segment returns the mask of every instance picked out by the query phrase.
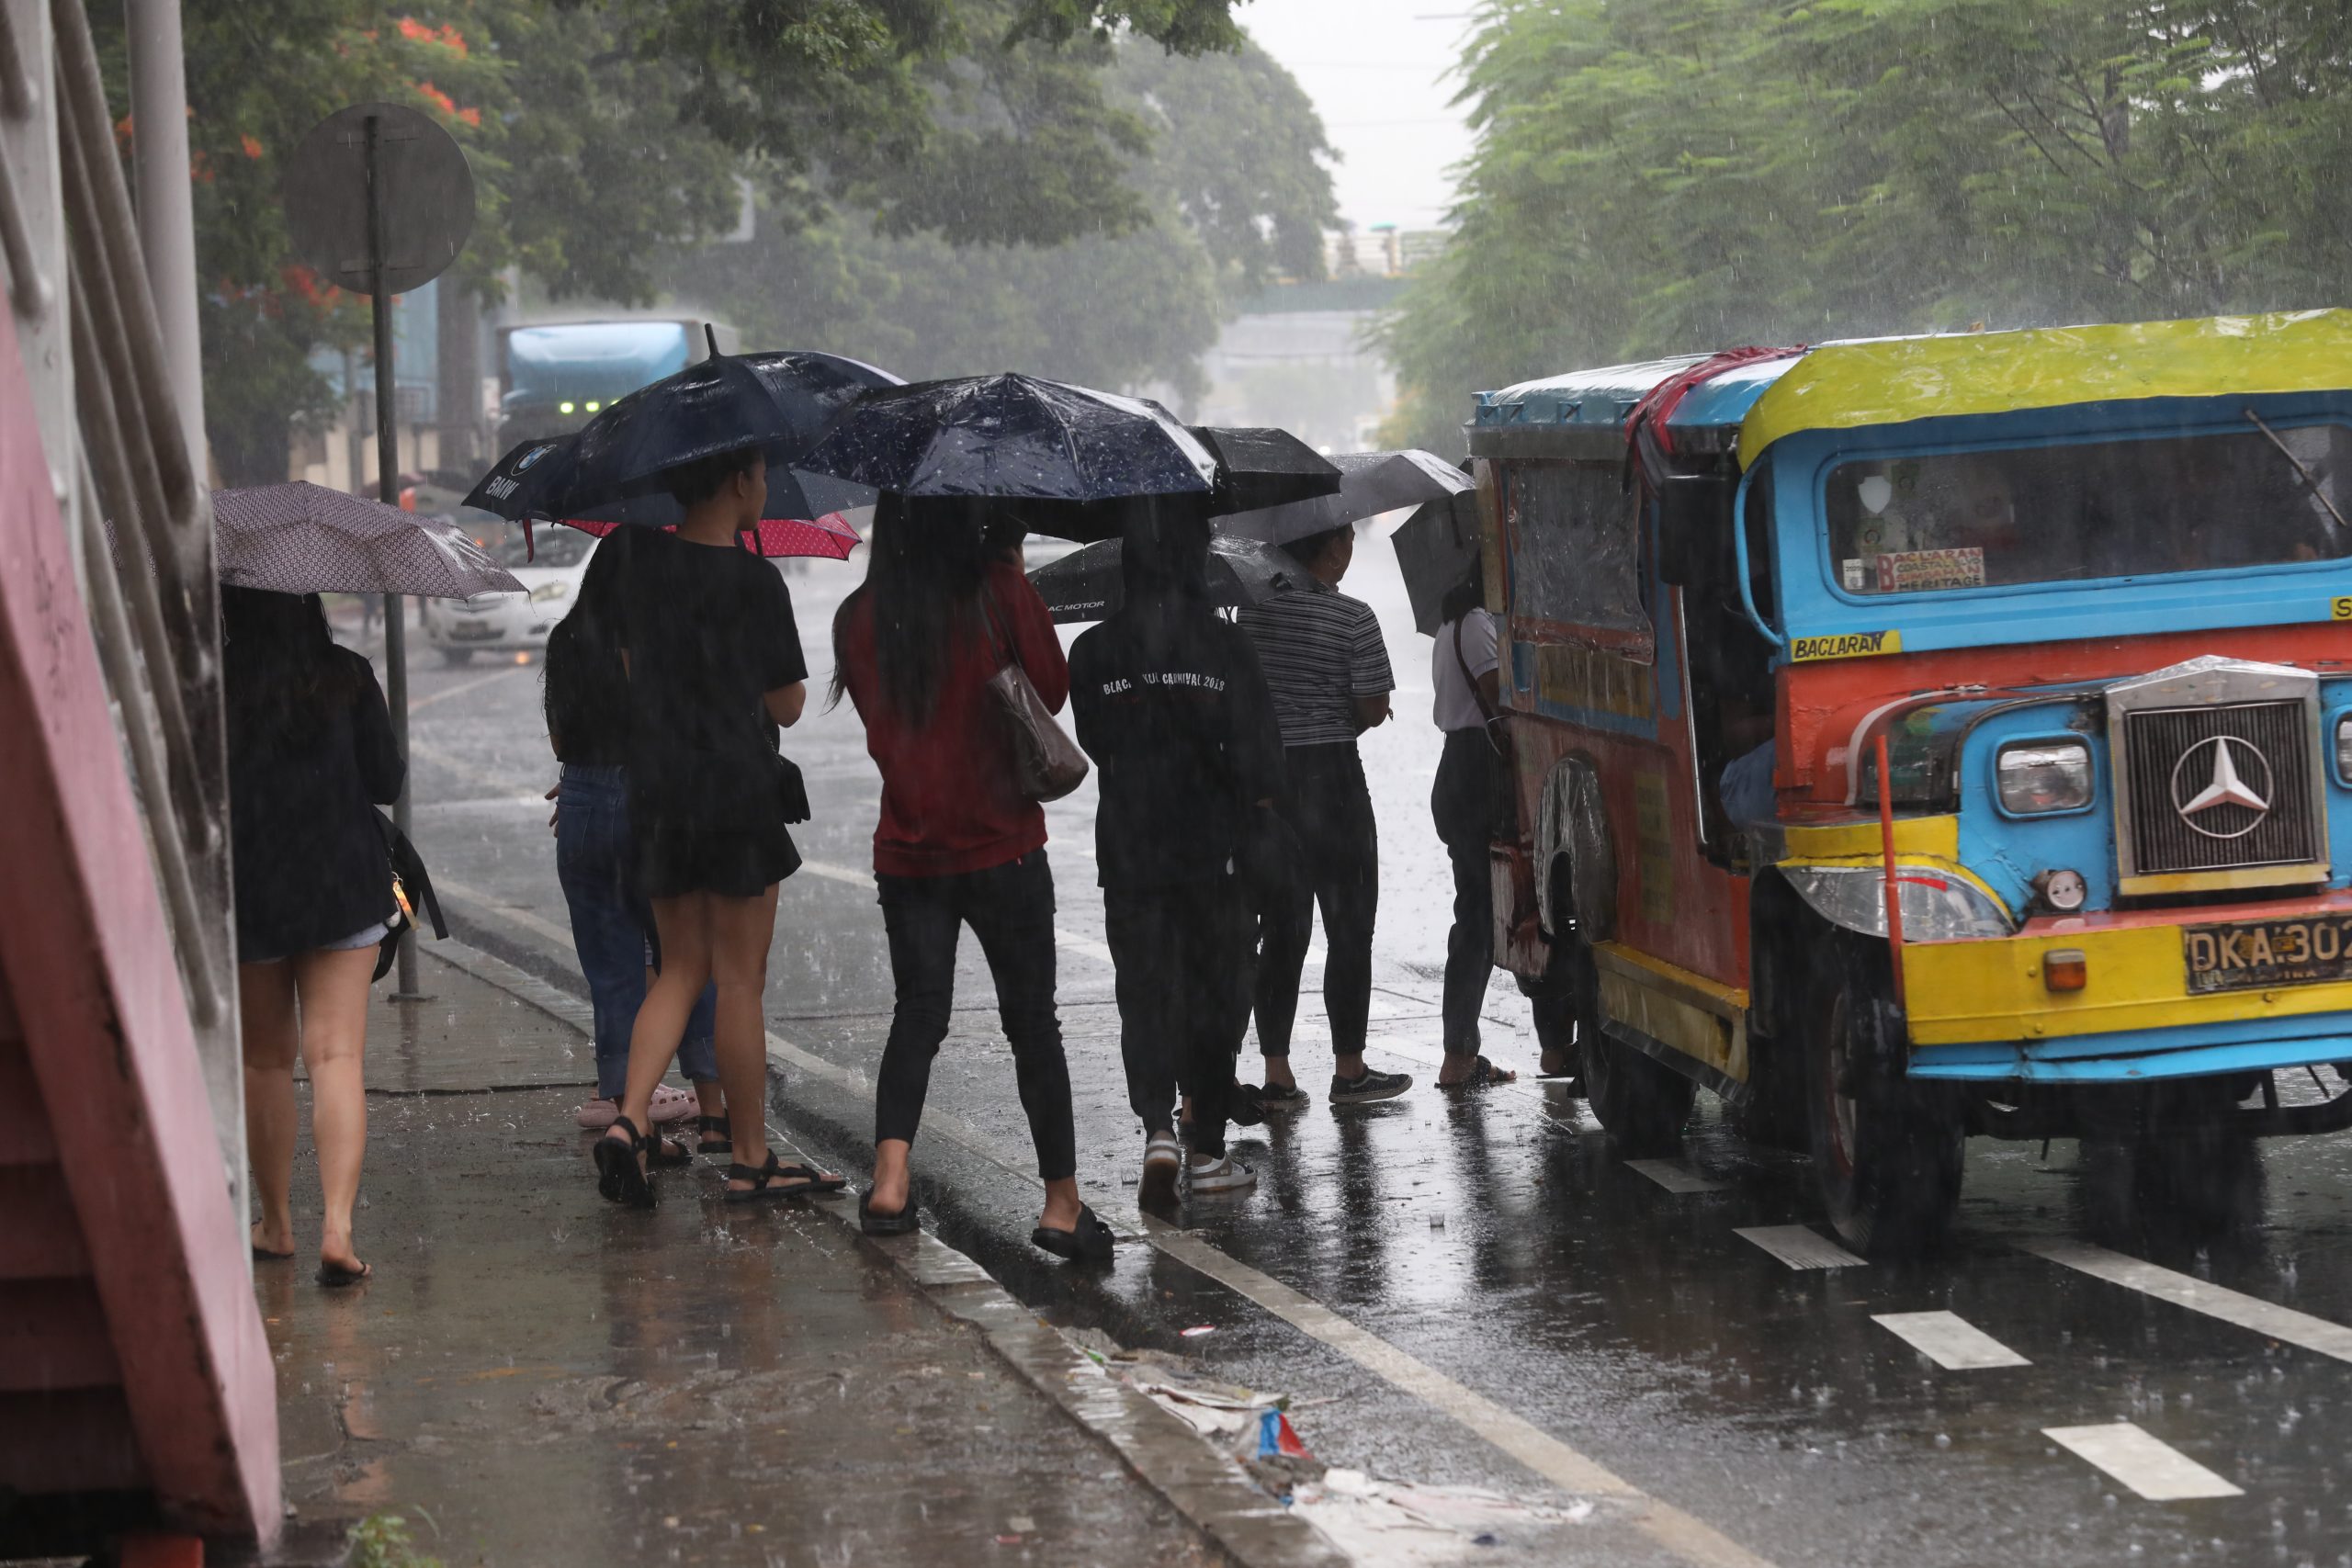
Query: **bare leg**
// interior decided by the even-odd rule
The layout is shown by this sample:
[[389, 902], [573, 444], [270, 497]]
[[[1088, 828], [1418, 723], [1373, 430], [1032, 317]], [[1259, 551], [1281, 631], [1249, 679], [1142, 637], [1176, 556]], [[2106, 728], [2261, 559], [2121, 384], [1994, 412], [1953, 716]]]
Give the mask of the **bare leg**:
[[[717, 984], [716, 1042], [717, 1063], [729, 1116], [734, 1163], [756, 1168], [764, 1166], [768, 1156], [765, 1135], [765, 1039], [763, 1000], [768, 954], [773, 941], [776, 891], [773, 885], [760, 897], [746, 899], [713, 898], [710, 906], [711, 976]], [[730, 1180], [729, 1187], [745, 1191], [755, 1184], [743, 1180]]]
[[254, 1247], [284, 1254], [293, 1249], [290, 1196], [291, 1168], [298, 1130], [298, 1114], [292, 1075], [300, 1043], [292, 964], [277, 962], [239, 965], [242, 1037], [248, 1153], [263, 1215], [250, 1234]]
[[369, 987], [378, 951], [373, 947], [307, 953], [289, 961], [300, 1003], [301, 1049], [313, 1088], [312, 1126], [322, 1190], [322, 1261], [356, 1271], [361, 1265], [353, 1247], [353, 1212], [358, 1191], [366, 1142], [364, 1054]]
[[869, 1210], [877, 1214], [893, 1215], [903, 1212], [911, 1188], [909, 1166], [910, 1145], [909, 1140], [893, 1138], [877, 1141], [868, 1203]]
[[1058, 1230], [1074, 1230], [1082, 1203], [1074, 1176], [1046, 1182], [1046, 1202], [1038, 1224], [1044, 1228]]
[[[695, 1001], [711, 976], [710, 906], [722, 901], [708, 895], [694, 894], [651, 901], [663, 964], [638, 1011], [632, 1030], [627, 1085], [619, 1112], [642, 1133], [651, 1134], [650, 1100], [675, 1057]], [[628, 1134], [616, 1126], [605, 1135], [626, 1142]]]

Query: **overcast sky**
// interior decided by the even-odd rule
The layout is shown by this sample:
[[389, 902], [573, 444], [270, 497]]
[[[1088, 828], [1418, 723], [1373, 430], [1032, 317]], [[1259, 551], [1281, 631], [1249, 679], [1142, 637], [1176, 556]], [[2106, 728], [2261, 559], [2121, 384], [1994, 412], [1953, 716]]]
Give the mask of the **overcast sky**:
[[1457, 85], [1449, 74], [1469, 27], [1474, 0], [1248, 0], [1236, 13], [1258, 42], [1296, 77], [1312, 99], [1341, 159], [1333, 173], [1340, 213], [1362, 228], [1388, 221], [1408, 228], [1435, 227], [1452, 203], [1454, 186], [1448, 168], [1466, 155], [1472, 143], [1459, 111], [1449, 104]]

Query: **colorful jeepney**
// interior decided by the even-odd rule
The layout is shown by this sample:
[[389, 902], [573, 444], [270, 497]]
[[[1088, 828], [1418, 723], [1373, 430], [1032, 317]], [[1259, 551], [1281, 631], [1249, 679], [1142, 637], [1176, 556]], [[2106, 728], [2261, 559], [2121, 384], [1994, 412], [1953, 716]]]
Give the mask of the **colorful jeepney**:
[[1809, 1143], [1833, 1222], [1850, 1244], [1875, 1250], [1932, 1239], [1957, 1201], [1965, 1136], [2087, 1136], [2130, 1149], [2167, 1200], [2189, 1206], [2256, 1136], [2352, 1122], [2352, 312], [2326, 312], [1858, 342], [1611, 367], [1483, 394], [1468, 434], [1480, 485], [1489, 605], [1502, 615], [1519, 834], [1495, 846], [1498, 962], [1517, 973], [1554, 1041], [1577, 1037], [1591, 1109], [1630, 1149], [1671, 1147], [1702, 1085], [1763, 1136]]

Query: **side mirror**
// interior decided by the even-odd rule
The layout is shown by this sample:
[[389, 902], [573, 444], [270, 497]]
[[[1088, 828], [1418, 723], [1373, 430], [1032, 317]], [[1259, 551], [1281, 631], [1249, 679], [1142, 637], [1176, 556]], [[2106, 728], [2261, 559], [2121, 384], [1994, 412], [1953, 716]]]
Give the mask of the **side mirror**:
[[1678, 587], [1702, 583], [1718, 573], [1718, 564], [1726, 557], [1737, 484], [1736, 476], [1669, 474], [1665, 480], [1658, 496], [1659, 574], [1665, 582]]

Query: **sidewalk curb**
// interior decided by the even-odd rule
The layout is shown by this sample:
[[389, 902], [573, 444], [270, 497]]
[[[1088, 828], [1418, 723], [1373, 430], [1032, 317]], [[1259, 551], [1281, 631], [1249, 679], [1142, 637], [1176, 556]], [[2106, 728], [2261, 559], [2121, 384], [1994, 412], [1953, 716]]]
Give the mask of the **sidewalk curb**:
[[[916, 1292], [945, 1315], [972, 1325], [1009, 1368], [1114, 1452], [1136, 1477], [1171, 1506], [1218, 1551], [1242, 1568], [1345, 1568], [1351, 1560], [1308, 1524], [1274, 1501], [1183, 1422], [1107, 1373], [999, 1283], [979, 1264], [925, 1231], [895, 1239], [865, 1237], [846, 1204], [810, 1205], [886, 1258]], [[593, 1029], [589, 1004], [489, 953], [451, 939], [424, 950], [438, 960], [587, 1033]]]

